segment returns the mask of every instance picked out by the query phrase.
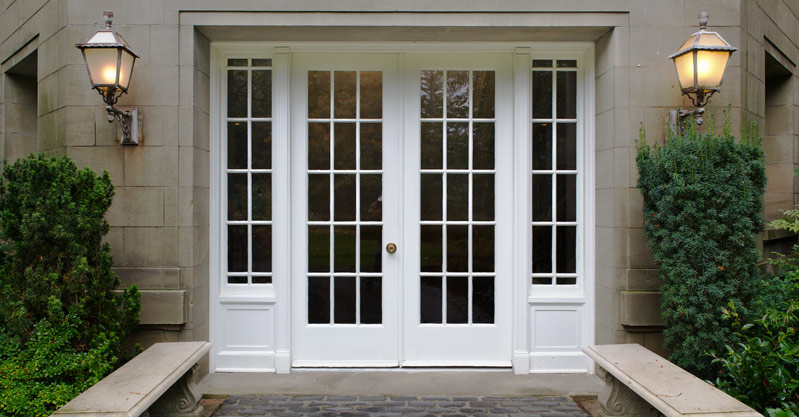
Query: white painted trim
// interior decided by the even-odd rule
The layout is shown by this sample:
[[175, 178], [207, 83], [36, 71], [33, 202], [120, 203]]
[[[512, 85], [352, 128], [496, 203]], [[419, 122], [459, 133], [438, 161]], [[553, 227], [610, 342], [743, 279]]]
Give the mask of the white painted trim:
[[529, 226], [528, 215], [530, 211], [530, 188], [527, 179], [529, 170], [531, 126], [529, 119], [531, 112], [531, 49], [527, 47], [519, 47], [514, 50], [514, 149], [513, 172], [514, 211], [513, 220], [513, 266], [512, 270], [513, 284], [513, 351], [513, 369], [515, 374], [529, 373], [529, 363], [527, 339], [529, 330], [526, 298], [529, 290], [529, 267], [528, 232]]
[[[529, 124], [530, 60], [533, 54], [528, 55], [522, 71], [522, 58], [526, 53], [523, 47], [550, 57], [573, 58], [581, 54], [578, 93], [578, 118], [582, 123], [583, 160], [580, 166], [584, 171], [582, 188], [584, 205], [582, 219], [584, 230], [581, 292], [572, 294], [548, 294], [544, 297], [530, 296], [529, 289], [528, 243], [519, 246], [520, 238], [527, 242], [528, 237], [514, 233], [514, 279], [523, 278], [514, 282], [514, 328], [512, 360], [515, 372], [571, 372], [592, 372], [590, 362], [579, 369], [556, 368], [544, 370], [531, 366], [533, 358], [552, 357], [568, 357], [570, 353], [530, 352], [527, 344], [529, 328], [529, 304], [582, 304], [583, 345], [593, 343], [595, 336], [595, 281], [594, 277], [595, 245], [594, 88], [594, 48], [591, 42], [510, 42], [464, 43], [442, 42], [418, 43], [376, 43], [338, 44], [303, 42], [289, 43], [261, 42], [211, 43], [211, 128], [210, 229], [210, 337], [212, 342], [222, 340], [220, 317], [222, 304], [275, 304], [275, 350], [260, 352], [236, 352], [245, 356], [263, 358], [254, 368], [220, 367], [216, 355], [222, 349], [215, 344], [210, 358], [211, 372], [269, 371], [288, 372], [290, 364], [290, 291], [288, 283], [289, 269], [279, 272], [276, 261], [273, 279], [274, 291], [256, 296], [236, 296], [220, 298], [220, 257], [227, 253], [220, 247], [223, 206], [221, 191], [224, 157], [221, 151], [224, 126], [221, 115], [225, 112], [223, 84], [224, 59], [230, 54], [243, 57], [273, 58], [273, 170], [286, 170], [286, 178], [273, 177], [274, 186], [290, 186], [289, 157], [285, 155], [285, 166], [278, 168], [280, 137], [286, 139], [284, 152], [288, 152], [291, 118], [289, 97], [290, 52], [378, 52], [399, 54], [400, 70], [404, 68], [404, 52], [439, 54], [473, 52], [510, 53], [514, 55], [514, 85], [526, 85], [525, 89], [515, 88], [514, 134], [516, 138], [514, 166], [514, 191], [526, 197], [515, 201], [514, 222], [524, 221], [524, 227], [514, 227], [516, 231], [529, 229], [529, 181], [515, 181], [529, 176]], [[284, 224], [290, 223], [291, 201], [274, 203], [275, 234], [280, 226], [278, 210], [284, 210]], [[295, 245], [287, 232], [283, 248], [293, 254]], [[525, 169], [524, 177], [517, 177], [520, 169]]]

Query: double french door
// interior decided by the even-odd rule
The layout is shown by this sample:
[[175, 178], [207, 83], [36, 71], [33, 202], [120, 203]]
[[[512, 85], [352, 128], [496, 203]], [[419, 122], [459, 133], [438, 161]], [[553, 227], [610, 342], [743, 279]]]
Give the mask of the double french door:
[[292, 366], [511, 366], [512, 164], [512, 77], [510, 54], [344, 54], [296, 53], [291, 61], [291, 208], [292, 212], [291, 291]]

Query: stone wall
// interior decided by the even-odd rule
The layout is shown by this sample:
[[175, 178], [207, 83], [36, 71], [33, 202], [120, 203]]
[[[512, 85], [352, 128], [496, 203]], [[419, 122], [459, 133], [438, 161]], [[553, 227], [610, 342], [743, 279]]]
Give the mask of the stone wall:
[[[226, 12], [474, 12], [487, 11], [484, 0], [341, 1], [298, 0], [270, 2], [251, 0], [228, 2], [218, 0], [7, 0], [0, 2], [0, 57], [4, 73], [31, 53], [37, 51], [38, 127], [36, 135], [21, 143], [10, 118], [17, 121], [13, 80], [4, 74], [1, 137], [3, 154], [12, 159], [31, 150], [71, 156], [79, 165], [109, 172], [118, 194], [108, 215], [111, 231], [107, 238], [112, 247], [116, 269], [124, 285], [136, 283], [143, 292], [142, 328], [138, 336], [144, 346], [157, 341], [207, 340], [209, 333], [209, 156], [210, 42], [252, 36], [268, 39], [291, 33], [285, 26], [262, 27], [256, 18], [242, 31]], [[596, 41], [596, 147], [595, 151], [596, 201], [596, 262], [595, 266], [596, 336], [597, 343], [636, 342], [661, 352], [660, 318], [656, 308], [659, 283], [642, 231], [641, 197], [636, 188], [635, 144], [641, 124], [652, 141], [663, 137], [669, 109], [690, 104], [680, 94], [673, 66], [666, 58], [696, 29], [698, 12], [710, 12], [710, 27], [740, 49], [731, 60], [722, 91], [713, 98], [710, 109], [720, 119], [719, 109], [729, 108], [734, 133], [753, 120], [765, 126], [769, 184], [766, 203], [769, 216], [795, 202], [797, 182], [790, 173], [799, 163], [799, 86], [795, 66], [790, 67], [789, 85], [767, 99], [765, 54], [770, 53], [787, 66], [799, 61], [799, 3], [793, 0], [611, 0], [600, 2], [581, 0], [546, 1], [500, 0], [491, 2], [491, 21], [499, 26], [512, 22], [515, 37], [530, 35], [528, 40], [579, 39]], [[100, 27], [103, 9], [115, 11], [114, 25], [139, 55], [129, 93], [119, 105], [138, 107], [143, 120], [143, 141], [138, 147], [120, 147], [115, 124], [109, 124], [99, 97], [91, 90], [82, 58], [74, 46]], [[539, 27], [523, 27], [527, 21], [513, 12], [552, 13]], [[586, 20], [601, 15], [622, 15], [621, 24]], [[308, 13], [314, 19], [327, 19], [335, 27], [337, 19], [323, 13]], [[348, 27], [339, 27], [336, 37], [351, 37]], [[372, 28], [372, 33], [388, 34], [388, 29]], [[368, 15], [362, 16], [363, 26], [372, 25]]]

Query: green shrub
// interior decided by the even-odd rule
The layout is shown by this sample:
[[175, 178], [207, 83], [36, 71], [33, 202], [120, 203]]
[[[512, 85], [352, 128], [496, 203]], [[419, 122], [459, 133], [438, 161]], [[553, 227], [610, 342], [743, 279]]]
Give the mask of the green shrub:
[[[739, 313], [736, 305], [731, 303], [729, 309], [724, 311], [724, 318], [730, 322], [735, 330], [733, 342], [727, 345], [723, 356], [717, 356], [715, 361], [723, 367], [713, 384], [756, 409], [773, 417], [788, 417], [799, 414], [799, 336], [796, 331], [799, 326], [799, 246], [794, 245], [790, 254], [778, 254], [767, 261], [775, 267], [777, 274], [764, 279], [751, 315], [745, 318]], [[783, 210], [784, 218], [770, 222], [769, 227], [776, 229], [789, 230], [795, 233], [799, 230], [799, 206], [791, 210]]]
[[713, 377], [711, 358], [705, 352], [724, 350], [723, 345], [730, 339], [731, 330], [721, 317], [721, 311], [732, 299], [740, 306], [749, 306], [761, 276], [756, 266], [760, 258], [755, 239], [762, 228], [761, 203], [766, 180], [760, 139], [753, 132], [737, 142], [726, 127], [723, 134], [700, 134], [692, 127], [682, 134], [671, 132], [663, 145], [647, 146], [643, 133], [638, 147], [637, 162], [639, 173], [638, 186], [644, 198], [645, 234], [657, 265], [664, 295], [662, 309], [666, 327], [664, 334], [666, 348], [672, 352], [670, 361], [705, 379]]
[[20, 416], [47, 415], [111, 371], [117, 364], [122, 342], [137, 324], [140, 307], [139, 294], [134, 285], [120, 292], [113, 291], [119, 282], [111, 267], [110, 247], [101, 241], [109, 228], [104, 216], [113, 198], [113, 187], [106, 172], [100, 177], [88, 169], [78, 170], [69, 157], [51, 158], [38, 154], [5, 166], [0, 187], [0, 381], [0, 415]]

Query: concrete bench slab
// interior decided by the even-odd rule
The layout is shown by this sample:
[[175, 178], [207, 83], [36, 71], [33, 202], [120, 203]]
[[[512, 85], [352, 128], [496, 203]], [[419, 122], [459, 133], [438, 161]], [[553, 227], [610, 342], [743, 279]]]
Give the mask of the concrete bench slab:
[[601, 378], [605, 380], [605, 387], [599, 398], [605, 412], [610, 415], [657, 415], [655, 409], [667, 417], [688, 416], [717, 417], [763, 417], [757, 411], [638, 344], [588, 345], [582, 350], [601, 368], [598, 373]]
[[145, 416], [198, 416], [203, 410], [198, 404], [201, 394], [197, 387], [198, 371], [198, 361], [211, 349], [211, 344], [206, 342], [156, 343], [52, 414], [57, 417], [76, 416], [132, 417]]

